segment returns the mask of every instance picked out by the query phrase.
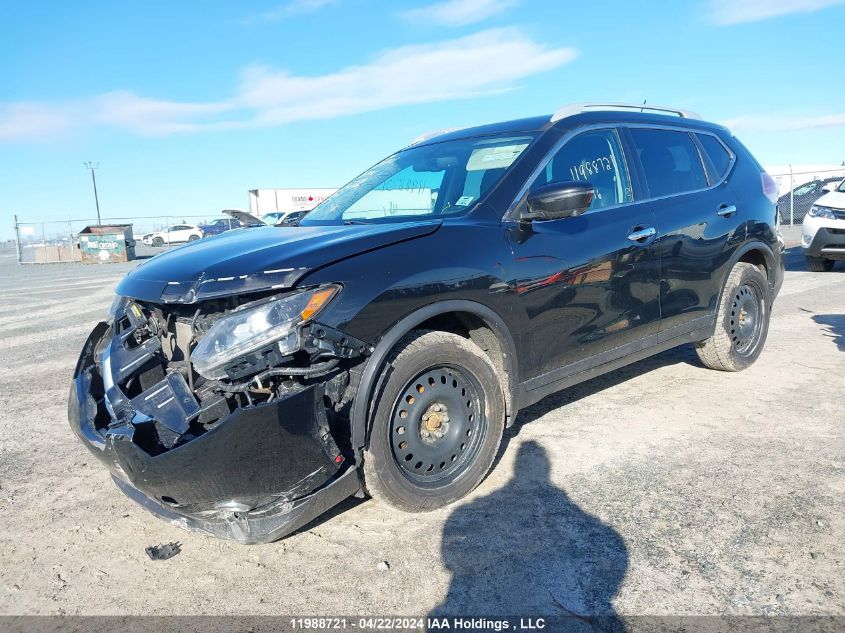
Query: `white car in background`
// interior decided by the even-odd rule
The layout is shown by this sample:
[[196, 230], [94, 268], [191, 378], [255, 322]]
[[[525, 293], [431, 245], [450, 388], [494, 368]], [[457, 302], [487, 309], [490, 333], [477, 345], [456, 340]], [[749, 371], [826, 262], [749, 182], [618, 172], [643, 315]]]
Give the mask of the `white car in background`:
[[831, 183], [825, 186], [826, 193], [815, 201], [802, 223], [802, 247], [809, 270], [816, 272], [826, 272], [832, 269], [836, 260], [845, 260], [845, 180], [839, 183]]
[[191, 242], [201, 239], [204, 233], [197, 227], [193, 225], [180, 224], [167, 227], [160, 231], [144, 235], [142, 239], [143, 243], [150, 246], [159, 247], [175, 244]]

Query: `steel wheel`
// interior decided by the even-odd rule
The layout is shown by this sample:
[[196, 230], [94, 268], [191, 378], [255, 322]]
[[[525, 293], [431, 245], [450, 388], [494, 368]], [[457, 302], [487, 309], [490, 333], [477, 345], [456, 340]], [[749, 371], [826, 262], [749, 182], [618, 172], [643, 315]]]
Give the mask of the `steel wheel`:
[[446, 483], [458, 477], [464, 470], [466, 465], [473, 462], [486, 430], [486, 422], [481, 388], [473, 378], [456, 367], [440, 366], [427, 370], [408, 382], [393, 408], [391, 438], [393, 456], [405, 477], [419, 485]]
[[731, 307], [730, 328], [731, 339], [736, 349], [737, 353], [743, 356], [752, 355], [759, 341], [763, 323], [762, 317], [765, 313], [764, 298], [757, 287], [748, 284], [744, 284], [735, 291]]
[[733, 266], [726, 280], [720, 300], [713, 333], [709, 338], [696, 343], [696, 351], [699, 358], [706, 367], [724, 371], [740, 371], [753, 363], [762, 351], [767, 336], [770, 313], [771, 299], [769, 283], [764, 271], [749, 263], [739, 262]]
[[505, 421], [505, 400], [498, 372], [487, 354], [469, 339], [453, 333], [426, 330], [411, 332], [399, 341], [383, 366], [380, 393], [374, 406], [372, 427], [362, 466], [362, 484], [367, 494], [404, 511], [420, 512], [442, 507], [465, 496], [481, 482], [491, 466], [500, 445]]

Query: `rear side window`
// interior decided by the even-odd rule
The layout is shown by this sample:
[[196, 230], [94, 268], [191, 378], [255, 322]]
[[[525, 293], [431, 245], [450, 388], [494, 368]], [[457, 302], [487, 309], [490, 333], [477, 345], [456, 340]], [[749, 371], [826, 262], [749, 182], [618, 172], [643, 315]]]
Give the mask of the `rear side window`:
[[722, 143], [716, 137], [709, 134], [696, 134], [697, 137], [715, 170], [713, 181], [716, 182], [722, 180], [725, 176], [731, 164], [732, 156]]
[[703, 189], [708, 186], [703, 165], [698, 150], [689, 133], [671, 130], [639, 128], [631, 128], [630, 132], [634, 146], [643, 169], [650, 197], [659, 197]]

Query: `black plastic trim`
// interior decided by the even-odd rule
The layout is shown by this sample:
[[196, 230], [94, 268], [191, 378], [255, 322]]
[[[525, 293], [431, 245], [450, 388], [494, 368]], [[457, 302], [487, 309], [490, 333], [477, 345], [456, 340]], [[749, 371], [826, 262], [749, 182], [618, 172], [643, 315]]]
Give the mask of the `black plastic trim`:
[[[502, 346], [505, 370], [508, 374], [511, 392], [511, 402], [515, 403], [515, 385], [519, 384], [516, 363], [515, 344], [503, 319], [488, 306], [468, 300], [450, 300], [430, 304], [403, 318], [384, 335], [376, 346], [361, 377], [351, 414], [352, 437], [352, 446], [357, 449], [364, 448], [369, 435], [370, 405], [381, 370], [388, 355], [398, 342], [418, 325], [435, 316], [456, 312], [464, 312], [472, 314], [483, 320], [494, 332]], [[517, 408], [511, 407], [515, 410], [506, 412], [512, 422]]]

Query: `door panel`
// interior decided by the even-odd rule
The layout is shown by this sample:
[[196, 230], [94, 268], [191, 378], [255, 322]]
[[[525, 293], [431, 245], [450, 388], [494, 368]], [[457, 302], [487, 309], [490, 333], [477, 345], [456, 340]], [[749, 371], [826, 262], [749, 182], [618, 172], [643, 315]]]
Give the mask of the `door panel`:
[[568, 366], [575, 372], [626, 354], [650, 343], [657, 331], [660, 317], [659, 300], [659, 266], [651, 243], [637, 244], [626, 237], [635, 230], [654, 226], [654, 216], [650, 210], [639, 205], [629, 205], [550, 222], [536, 222], [527, 227], [512, 229], [509, 234], [514, 256], [515, 286], [530, 326], [530, 341], [533, 363], [531, 378]]
[[674, 197], [654, 202], [658, 234], [655, 248], [661, 261], [661, 280], [660, 289], [662, 317], [660, 331], [667, 332], [676, 331], [680, 333], [695, 326], [694, 321], [714, 314], [720, 291], [721, 277], [717, 274], [730, 256], [729, 246], [736, 232], [738, 211], [731, 218], [717, 215], [719, 207], [733, 203], [726, 189], [718, 188], [712, 191]]
[[660, 302], [661, 308], [660, 341], [701, 326], [701, 321], [713, 316], [719, 296], [721, 278], [718, 272], [730, 254], [728, 247], [741, 223], [742, 212], [731, 195], [726, 183], [710, 189], [710, 183], [722, 177], [722, 173], [714, 174], [712, 161], [707, 161], [708, 171], [699, 148], [691, 134], [684, 130], [633, 128], [628, 130], [630, 141], [639, 163], [650, 204], [655, 216], [658, 233], [654, 248], [660, 263]]
[[567, 373], [573, 373], [626, 354], [656, 335], [659, 323], [659, 266], [652, 247], [653, 236], [645, 235], [638, 242], [628, 239], [632, 232], [653, 229], [655, 218], [651, 207], [632, 203], [631, 183], [617, 130], [611, 128], [586, 131], [567, 141], [548, 162], [530, 187], [529, 192], [550, 182], [585, 181], [593, 186], [595, 194], [591, 208], [584, 215], [551, 221], [514, 224], [508, 234], [514, 258], [512, 279], [528, 322], [532, 366], [526, 374], [539, 386]]

